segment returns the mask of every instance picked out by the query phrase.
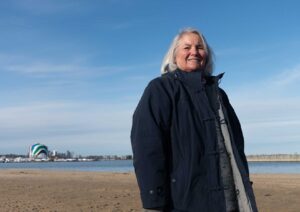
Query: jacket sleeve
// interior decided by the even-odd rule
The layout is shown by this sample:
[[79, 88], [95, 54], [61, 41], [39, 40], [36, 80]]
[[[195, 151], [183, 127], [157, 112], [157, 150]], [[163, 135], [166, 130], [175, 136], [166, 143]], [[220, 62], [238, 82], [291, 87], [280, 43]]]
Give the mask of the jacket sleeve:
[[241, 126], [238, 118], [234, 110], [229, 101], [228, 97], [225, 92], [224, 90], [220, 89], [221, 91], [222, 99], [225, 105], [227, 114], [228, 114], [230, 124], [233, 135], [234, 141], [238, 150], [240, 157], [245, 168], [245, 170], [248, 176], [249, 176], [249, 171], [248, 164], [244, 150], [244, 139]]
[[168, 168], [168, 158], [167, 154], [168, 150], [169, 128], [171, 106], [169, 97], [161, 81], [157, 80], [153, 80], [146, 88], [138, 105], [134, 113], [131, 134], [131, 139], [134, 161], [133, 160], [136, 175], [141, 194], [142, 203], [144, 208], [149, 209], [155, 209], [167, 207], [169, 197]]

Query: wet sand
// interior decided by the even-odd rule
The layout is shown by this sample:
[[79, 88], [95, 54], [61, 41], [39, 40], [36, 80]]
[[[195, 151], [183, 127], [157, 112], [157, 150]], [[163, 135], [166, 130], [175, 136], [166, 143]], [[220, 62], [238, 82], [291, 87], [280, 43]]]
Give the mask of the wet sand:
[[[135, 177], [133, 173], [112, 173], [90, 172], [72, 172], [50, 171], [18, 170], [0, 170], [0, 211], [84, 211], [141, 211], [141, 205], [139, 197], [139, 193]], [[258, 206], [260, 211], [273, 211], [283, 212], [300, 211], [300, 174], [291, 175], [287, 174], [278, 175], [272, 174], [256, 174], [251, 176], [251, 179], [254, 183], [254, 188]]]

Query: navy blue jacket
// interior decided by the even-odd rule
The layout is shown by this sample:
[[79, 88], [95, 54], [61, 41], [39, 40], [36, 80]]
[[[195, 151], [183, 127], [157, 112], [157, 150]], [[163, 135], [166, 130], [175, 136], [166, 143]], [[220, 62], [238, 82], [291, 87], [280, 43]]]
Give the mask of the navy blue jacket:
[[143, 207], [149, 209], [162, 208], [166, 211], [204, 211], [221, 212], [226, 210], [223, 189], [219, 171], [219, 164], [215, 121], [217, 114], [213, 106], [216, 93], [210, 91], [218, 91], [224, 105], [225, 113], [231, 136], [232, 146], [236, 161], [242, 177], [246, 192], [250, 200], [253, 210], [257, 211], [255, 200], [249, 177], [248, 167], [244, 151], [244, 139], [239, 121], [224, 91], [218, 88], [219, 77], [206, 77], [204, 82], [201, 72], [185, 72], [178, 70], [168, 73], [151, 81], [147, 87], [134, 113], [131, 135], [131, 139], [134, 158], [134, 165], [137, 179], [140, 190]]

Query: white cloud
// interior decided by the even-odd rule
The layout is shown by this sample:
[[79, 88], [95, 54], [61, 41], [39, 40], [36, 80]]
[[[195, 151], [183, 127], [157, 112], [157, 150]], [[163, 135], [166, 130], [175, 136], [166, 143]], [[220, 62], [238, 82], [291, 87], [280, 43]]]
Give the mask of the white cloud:
[[[11, 72], [36, 77], [59, 76], [73, 77], [80, 76], [103, 76], [115, 74], [137, 68], [142, 65], [126, 66], [96, 66], [86, 65], [86, 59], [76, 59], [62, 63], [55, 62], [51, 62], [43, 59], [27, 57], [18, 55], [0, 54], [0, 71]], [[75, 58], [83, 58], [79, 56]]]
[[132, 111], [128, 105], [124, 104], [120, 105], [116, 104], [88, 103], [62, 102], [44, 102], [42, 103], [33, 103], [20, 106], [0, 108], [0, 117], [1, 115], [0, 125], [1, 129], [18, 128], [28, 129], [37, 128], [48, 128], [54, 126], [65, 126], [71, 128], [75, 126], [83, 128], [96, 129], [120, 129], [124, 128], [124, 123], [125, 119]]
[[48, 76], [53, 75], [58, 76], [103, 76], [115, 74], [126, 71], [156, 67], [159, 64], [150, 62], [145, 64], [123, 65], [114, 66], [114, 65], [109, 66], [93, 65], [86, 65], [89, 59], [79, 55], [72, 59], [68, 61], [64, 61], [63, 63], [56, 62], [52, 62], [41, 58], [34, 58], [27, 56], [16, 55], [10, 54], [0, 54], [0, 71], [11, 72], [32, 76]]
[[273, 79], [273, 84], [279, 86], [284, 86], [295, 83], [299, 83], [300, 81], [300, 65], [298, 65], [293, 68], [285, 70], [280, 74]]
[[69, 102], [44, 102], [42, 103], [34, 103], [13, 107], [0, 108], [0, 145], [4, 146], [8, 141], [11, 145], [26, 149], [29, 143], [38, 142], [44, 143], [51, 148], [67, 148], [72, 150], [72, 145], [77, 148], [76, 152], [80, 154], [80, 150], [87, 152], [84, 145], [91, 145], [90, 150], [95, 149], [101, 149], [105, 145], [109, 145], [104, 148], [113, 150], [115, 148], [130, 151], [129, 138], [130, 129], [131, 125], [132, 105], [126, 104], [81, 103]]
[[[300, 96], [296, 93], [290, 96], [291, 91], [291, 87], [299, 87], [298, 82], [299, 80], [300, 66], [296, 65], [295, 67], [289, 70], [285, 70], [270, 79], [264, 79], [243, 87], [237, 90], [231, 91], [229, 97], [238, 115], [241, 122], [247, 144], [251, 147], [251, 144], [268, 143], [270, 153], [278, 144], [282, 144], [286, 143], [296, 145], [300, 140], [300, 136], [299, 132], [300, 126]], [[295, 150], [296, 146], [290, 146], [287, 148], [292, 154]], [[251, 149], [250, 152], [260, 151], [258, 149]]]
[[76, 65], [70, 64], [60, 64], [54, 65], [56, 64], [39, 63], [35, 63], [33, 64], [11, 65], [8, 65], [4, 68], [8, 71], [11, 71], [23, 73], [28, 74], [39, 74], [54, 73], [58, 73], [79, 72], [85, 71], [85, 69], [80, 67]]
[[231, 57], [235, 55], [255, 55], [255, 54], [264, 52], [267, 49], [263, 47], [257, 47], [247, 48], [247, 50], [246, 52], [244, 48], [236, 47], [232, 47], [230, 48], [217, 50], [215, 53], [217, 57], [227, 57], [225, 56]]

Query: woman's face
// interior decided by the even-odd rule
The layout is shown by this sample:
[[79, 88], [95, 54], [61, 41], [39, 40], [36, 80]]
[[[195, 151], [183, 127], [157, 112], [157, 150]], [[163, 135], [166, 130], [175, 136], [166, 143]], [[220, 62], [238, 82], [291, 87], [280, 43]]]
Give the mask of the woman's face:
[[181, 38], [177, 47], [175, 51], [175, 63], [179, 69], [180, 69], [187, 72], [191, 72], [197, 70], [203, 70], [205, 66], [206, 62], [206, 58], [207, 56], [203, 43], [201, 39], [197, 34], [193, 33], [185, 33]]

